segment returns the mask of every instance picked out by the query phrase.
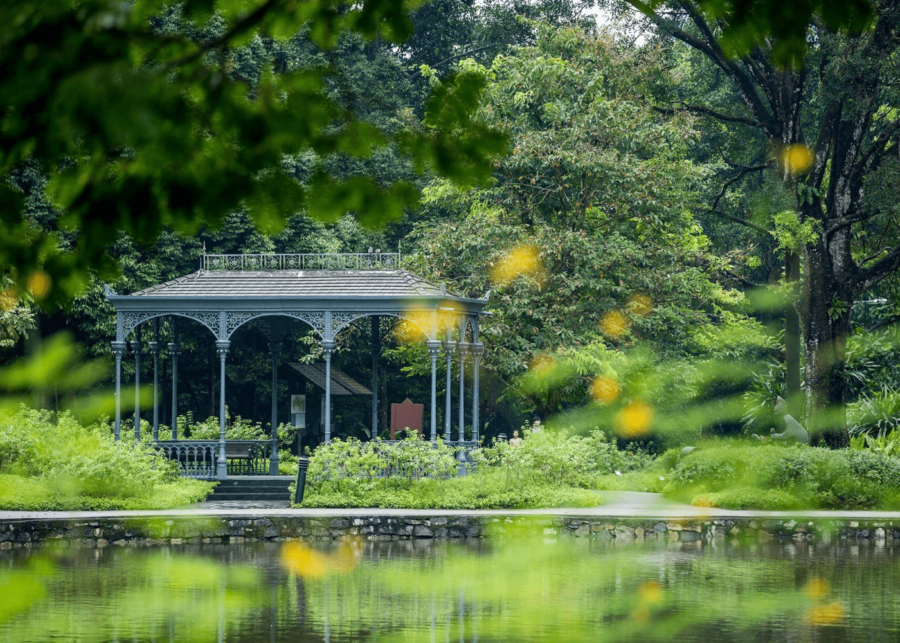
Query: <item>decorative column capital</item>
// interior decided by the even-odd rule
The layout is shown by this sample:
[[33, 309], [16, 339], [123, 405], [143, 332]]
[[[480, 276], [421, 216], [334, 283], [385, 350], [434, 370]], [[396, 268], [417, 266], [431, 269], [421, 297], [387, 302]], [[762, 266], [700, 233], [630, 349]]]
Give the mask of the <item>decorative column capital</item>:
[[456, 350], [457, 342], [447, 340], [442, 342], [443, 349], [445, 352], [448, 360]]
[[278, 355], [282, 351], [283, 347], [282, 343], [273, 342], [268, 344], [269, 351], [274, 355]]
[[181, 350], [181, 344], [177, 342], [171, 342], [167, 345], [169, 353], [172, 357], [176, 357], [180, 354]]
[[470, 352], [471, 344], [464, 342], [460, 341], [457, 345], [457, 351], [459, 355], [461, 361], [465, 361], [467, 356]]
[[471, 345], [469, 350], [473, 357], [476, 361], [480, 361], [483, 356], [484, 352], [484, 344], [480, 343], [476, 343]]
[[336, 348], [336, 342], [333, 340], [321, 340], [320, 344], [324, 353], [327, 355], [332, 355]]
[[157, 341], [149, 341], [148, 344], [148, 348], [151, 354], [158, 358], [162, 348], [162, 343]]
[[228, 354], [230, 347], [230, 341], [216, 341], [215, 345], [218, 353], [220, 357], [224, 357]]
[[432, 357], [436, 357], [440, 351], [442, 347], [442, 342], [435, 340], [427, 340], [426, 344], [429, 353]]
[[118, 359], [121, 359], [127, 351], [127, 342], [121, 341], [112, 341], [111, 344], [113, 351], [114, 356]]
[[132, 340], [131, 343], [131, 347], [136, 356], [139, 356], [143, 348], [143, 342], [139, 340]]

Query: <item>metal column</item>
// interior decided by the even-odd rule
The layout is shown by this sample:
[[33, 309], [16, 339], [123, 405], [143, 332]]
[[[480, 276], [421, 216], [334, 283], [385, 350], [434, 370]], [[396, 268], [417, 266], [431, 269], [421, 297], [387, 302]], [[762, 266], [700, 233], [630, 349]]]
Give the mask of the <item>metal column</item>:
[[465, 411], [465, 396], [464, 379], [465, 361], [467, 350], [467, 346], [464, 341], [460, 341], [457, 348], [459, 356], [460, 369], [459, 386], [459, 403], [458, 436], [458, 441], [465, 441], [464, 429]]
[[134, 432], [136, 441], [140, 442], [141, 436], [141, 415], [140, 392], [141, 360], [142, 342], [138, 339], [131, 342], [131, 346], [135, 356], [135, 400], [134, 423]]
[[473, 397], [472, 406], [473, 428], [472, 440], [478, 442], [480, 434], [479, 407], [479, 369], [480, 363], [484, 350], [483, 344], [477, 343], [472, 345], [473, 365]]
[[168, 347], [172, 362], [172, 407], [171, 424], [172, 440], [178, 440], [177, 429], [177, 376], [178, 358], [181, 347], [178, 341], [177, 331], [174, 319], [172, 320], [173, 342], [169, 343]]
[[127, 348], [127, 344], [123, 341], [116, 341], [111, 343], [115, 359], [116, 379], [116, 387], [115, 400], [116, 404], [115, 417], [115, 439], [117, 442], [120, 438], [121, 428], [121, 368], [122, 358]]
[[430, 438], [432, 442], [436, 442], [437, 434], [437, 405], [436, 388], [437, 366], [437, 358], [442, 345], [440, 341], [429, 340], [427, 344], [429, 355], [431, 359], [431, 401]]
[[446, 378], [445, 401], [445, 417], [444, 438], [447, 443], [451, 440], [451, 431], [452, 397], [451, 393], [452, 383], [452, 355], [455, 349], [456, 343], [450, 340], [448, 332], [448, 339], [443, 343], [446, 359]]
[[336, 343], [330, 340], [323, 340], [321, 344], [324, 352], [326, 369], [325, 376], [325, 404], [324, 417], [325, 421], [324, 434], [324, 440], [327, 445], [331, 440], [331, 362]]
[[278, 426], [277, 403], [278, 379], [277, 371], [280, 352], [282, 348], [282, 343], [270, 343], [269, 347], [272, 358], [272, 409], [271, 430], [271, 446], [269, 475], [274, 476], [278, 475], [279, 467], [278, 442], [277, 428]]
[[154, 364], [153, 407], [153, 440], [158, 442], [159, 436], [159, 363], [160, 349], [159, 318], [154, 319], [154, 339], [148, 344], [153, 355]]
[[220, 357], [220, 390], [219, 413], [220, 434], [219, 435], [219, 454], [217, 460], [217, 479], [221, 481], [227, 479], [227, 464], [225, 446], [226, 414], [225, 399], [226, 377], [226, 358], [230, 345], [230, 341], [217, 341], [216, 344], [217, 351]]
[[381, 348], [380, 341], [380, 316], [372, 316], [371, 333], [372, 365], [372, 392], [371, 439], [374, 440], [378, 437], [378, 421], [377, 417], [378, 409], [378, 365]]

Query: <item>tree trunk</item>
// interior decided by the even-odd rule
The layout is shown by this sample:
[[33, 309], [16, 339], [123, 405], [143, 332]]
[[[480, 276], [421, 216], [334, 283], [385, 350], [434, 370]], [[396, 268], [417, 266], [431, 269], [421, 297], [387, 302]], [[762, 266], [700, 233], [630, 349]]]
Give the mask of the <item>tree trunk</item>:
[[789, 283], [790, 295], [785, 307], [785, 331], [784, 336], [786, 376], [786, 396], [790, 412], [795, 417], [800, 417], [802, 412], [800, 365], [801, 340], [800, 319], [797, 310], [796, 283], [800, 276], [800, 258], [796, 252], [787, 250], [785, 260], [785, 282]]
[[804, 341], [806, 365], [806, 418], [811, 444], [839, 448], [849, 446], [849, 437], [845, 420], [845, 379], [846, 341], [850, 326], [850, 311], [853, 301], [853, 294], [840, 286], [833, 277], [831, 263], [820, 239], [815, 243], [807, 246], [805, 252], [805, 264], [803, 310]]

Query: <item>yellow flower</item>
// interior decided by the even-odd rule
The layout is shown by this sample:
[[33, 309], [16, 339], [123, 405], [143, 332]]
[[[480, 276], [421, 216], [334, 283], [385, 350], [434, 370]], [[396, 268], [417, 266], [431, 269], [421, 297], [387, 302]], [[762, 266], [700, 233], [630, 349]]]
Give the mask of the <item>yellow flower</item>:
[[27, 283], [29, 291], [38, 299], [44, 298], [50, 291], [52, 283], [50, 277], [46, 273], [41, 270], [37, 270], [29, 276]]
[[543, 277], [543, 267], [537, 246], [531, 245], [522, 245], [514, 248], [503, 257], [491, 270], [491, 281], [497, 285], [504, 285], [510, 283], [520, 276], [527, 276], [532, 277], [540, 281]]
[[620, 311], [611, 311], [603, 317], [600, 324], [602, 332], [606, 335], [613, 338], [620, 336], [627, 330], [629, 323], [627, 318]]
[[796, 144], [785, 147], [782, 153], [782, 160], [788, 172], [792, 174], [799, 174], [804, 172], [812, 165], [814, 158], [812, 151], [806, 146], [802, 144]]
[[600, 376], [592, 381], [590, 392], [594, 400], [604, 404], [609, 404], [616, 401], [619, 397], [621, 392], [621, 387], [615, 379], [607, 376]]
[[647, 402], [638, 399], [629, 403], [619, 414], [617, 418], [617, 422], [619, 434], [623, 437], [634, 439], [643, 437], [649, 432], [652, 422], [654, 414], [653, 410]]
[[813, 606], [807, 609], [804, 615], [804, 621], [807, 625], [822, 626], [826, 626], [839, 624], [843, 619], [845, 615], [845, 609], [842, 602], [836, 600], [828, 603]]

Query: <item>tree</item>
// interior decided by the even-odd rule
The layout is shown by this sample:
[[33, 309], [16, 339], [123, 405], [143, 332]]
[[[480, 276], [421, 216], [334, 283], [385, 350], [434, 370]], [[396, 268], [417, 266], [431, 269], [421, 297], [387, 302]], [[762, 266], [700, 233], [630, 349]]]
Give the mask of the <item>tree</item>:
[[[697, 135], [692, 116], [685, 114], [672, 118], [654, 111], [646, 99], [654, 84], [666, 71], [657, 49], [633, 47], [574, 27], [556, 28], [544, 25], [538, 29], [535, 46], [516, 48], [479, 71], [489, 77], [481, 117], [510, 136], [512, 152], [498, 160], [494, 186], [463, 192], [437, 181], [424, 192], [425, 220], [414, 233], [423, 271], [450, 283], [450, 288], [474, 296], [491, 289], [491, 317], [484, 326], [492, 348], [485, 356], [486, 367], [505, 384], [530, 369], [541, 370], [542, 361], [561, 351], [601, 343], [615, 350], [640, 342], [654, 344], [662, 355], [683, 357], [700, 349], [695, 339], [698, 329], [728, 318], [727, 309], [740, 305], [740, 294], [720, 287], [714, 279], [729, 262], [712, 257], [692, 214], [707, 170], [684, 159]], [[545, 415], [589, 400], [584, 381], [574, 380], [528, 401]]]
[[897, 56], [900, 52], [900, 7], [894, 1], [873, 2], [874, 17], [865, 29], [854, 31], [833, 28], [816, 13], [810, 13], [802, 31], [809, 34], [809, 54], [800, 66], [796, 58], [783, 59], [774, 41], [756, 39], [742, 49], [729, 50], [724, 36], [735, 25], [735, 15], [713, 15], [698, 2], [680, 1], [651, 6], [637, 0], [625, 0], [648, 18], [662, 37], [682, 43], [711, 63], [741, 98], [740, 110], [703, 101], [692, 103], [675, 102], [663, 105], [668, 111], [696, 113], [720, 122], [735, 137], [759, 136], [767, 142], [767, 159], [758, 166], [739, 168], [739, 176], [774, 167], [794, 200], [795, 220], [782, 222], [797, 238], [802, 259], [802, 291], [796, 304], [803, 335], [806, 368], [807, 422], [820, 439], [834, 447], [849, 443], [843, 416], [845, 345], [853, 302], [900, 268], [900, 244], [892, 231], [896, 209], [883, 190], [900, 177], [897, 155], [900, 118], [890, 106], [897, 103]]
[[[502, 140], [491, 132], [471, 126], [470, 117], [477, 104], [481, 79], [461, 76], [444, 84], [440, 94], [428, 103], [420, 126], [389, 133], [358, 117], [351, 107], [334, 101], [323, 90], [322, 69], [304, 69], [273, 75], [263, 39], [281, 40], [304, 28], [313, 42], [328, 49], [345, 32], [399, 42], [410, 34], [409, 6], [401, 0], [369, 0], [349, 6], [338, 2], [298, 3], [287, 0], [267, 0], [245, 9], [244, 3], [208, 2], [169, 6], [160, 0], [123, 3], [107, 0], [79, 2], [18, 0], [0, 5], [0, 93], [5, 98], [0, 115], [0, 174], [6, 175], [29, 163], [50, 175], [49, 196], [62, 215], [59, 225], [75, 238], [65, 253], [59, 249], [59, 236], [23, 221], [21, 193], [5, 188], [0, 203], [0, 261], [13, 268], [20, 291], [36, 278], [46, 287], [35, 293], [44, 304], [61, 304], [85, 288], [91, 269], [110, 279], [118, 268], [106, 251], [123, 231], [142, 244], [151, 244], [166, 227], [191, 234], [204, 225], [218, 226], [226, 214], [243, 205], [262, 232], [277, 232], [289, 214], [300, 210], [329, 221], [351, 210], [372, 223], [396, 217], [417, 199], [417, 192], [406, 180], [383, 186], [364, 174], [336, 178], [328, 172], [327, 159], [336, 155], [364, 159], [385, 146], [394, 146], [413, 159], [418, 170], [429, 168], [467, 183], [490, 171], [490, 157], [502, 147]], [[283, 157], [304, 152], [310, 157], [304, 182], [280, 169]], [[248, 45], [237, 55], [229, 47]]]

